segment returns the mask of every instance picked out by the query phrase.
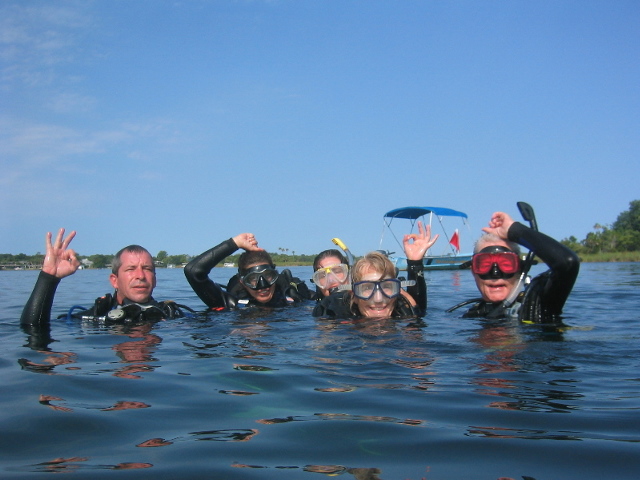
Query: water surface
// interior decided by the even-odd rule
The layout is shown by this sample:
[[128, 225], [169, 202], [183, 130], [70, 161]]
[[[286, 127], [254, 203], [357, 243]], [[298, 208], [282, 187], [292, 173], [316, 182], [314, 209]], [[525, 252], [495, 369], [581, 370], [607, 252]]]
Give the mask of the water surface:
[[[400, 480], [495, 479], [501, 477], [547, 479], [636, 479], [640, 470], [640, 318], [639, 309], [640, 263], [584, 264], [565, 311], [566, 330], [553, 331], [509, 321], [469, 320], [443, 310], [477, 294], [470, 272], [428, 272], [429, 312], [424, 320], [357, 322], [312, 319], [311, 305], [270, 311], [246, 310], [130, 327], [97, 325], [91, 322], [59, 320], [52, 322], [51, 341], [27, 335], [19, 326], [19, 315], [39, 272], [0, 272], [0, 376], [2, 383], [0, 418], [0, 478], [37, 478], [52, 472], [87, 478], [312, 479], [338, 475], [342, 478]], [[107, 270], [82, 270], [60, 283], [53, 310], [58, 315], [77, 303], [88, 307], [96, 297], [110, 291]], [[197, 309], [203, 308], [179, 269], [158, 270], [157, 299], [173, 299]], [[223, 283], [234, 271], [220, 267], [212, 275]], [[312, 269], [298, 266], [292, 272], [308, 280]]]

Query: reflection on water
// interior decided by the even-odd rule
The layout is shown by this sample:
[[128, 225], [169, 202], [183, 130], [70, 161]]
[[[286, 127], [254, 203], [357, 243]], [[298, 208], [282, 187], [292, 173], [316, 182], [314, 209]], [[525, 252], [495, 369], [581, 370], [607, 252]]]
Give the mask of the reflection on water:
[[[615, 478], [635, 478], [639, 469], [640, 393], [638, 342], [640, 337], [637, 290], [640, 268], [634, 264], [584, 264], [574, 292], [567, 305], [565, 327], [552, 329], [505, 320], [483, 321], [443, 313], [446, 308], [475, 295], [473, 280], [463, 272], [429, 272], [430, 314], [423, 320], [344, 321], [312, 319], [309, 307], [217, 313], [185, 319], [124, 326], [58, 320], [50, 330], [20, 330], [18, 306], [4, 312], [0, 325], [3, 353], [0, 363], [3, 384], [0, 447], [5, 456], [1, 478], [28, 478], [46, 473], [74, 473], [99, 479], [115, 470], [136, 470], [136, 478], [315, 478], [321, 475], [360, 479], [607, 478], [609, 465], [616, 465]], [[105, 271], [81, 271], [59, 287], [55, 312], [103, 293]], [[157, 296], [199, 308], [199, 300], [187, 289], [181, 270], [160, 270]], [[0, 272], [0, 282], [10, 282], [27, 297], [36, 277], [29, 272]], [[311, 273], [302, 269], [293, 274], [307, 279]], [[222, 281], [230, 271], [218, 268]]]
[[67, 364], [74, 363], [76, 358], [76, 354], [72, 352], [62, 352], [46, 351], [37, 351], [37, 353], [44, 358], [38, 361], [34, 361], [24, 358], [18, 359], [18, 363], [24, 368], [33, 372], [52, 374], [55, 367]]
[[154, 366], [150, 363], [157, 360], [152, 355], [155, 350], [162, 340], [159, 336], [151, 333], [153, 324], [135, 326], [131, 328], [117, 328], [111, 332], [130, 337], [132, 341], [126, 341], [116, 344], [112, 347], [120, 361], [126, 365], [118, 369], [112, 374], [122, 378], [137, 379], [143, 378], [138, 373], [153, 371]]
[[[85, 457], [73, 457], [71, 458], [57, 458], [49, 461], [34, 465], [35, 469], [25, 469], [25, 471], [52, 473], [70, 473], [80, 469], [84, 466], [79, 462], [87, 462], [89, 459]], [[148, 468], [152, 467], [154, 465], [147, 463], [121, 463], [114, 465], [86, 465], [91, 469], [125, 470]]]

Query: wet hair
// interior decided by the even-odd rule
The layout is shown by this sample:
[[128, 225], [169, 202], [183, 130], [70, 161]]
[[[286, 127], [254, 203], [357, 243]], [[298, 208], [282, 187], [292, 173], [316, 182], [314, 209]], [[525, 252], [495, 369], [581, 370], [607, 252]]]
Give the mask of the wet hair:
[[153, 270], [155, 274], [155, 265], [153, 262], [153, 257], [148, 250], [141, 246], [133, 244], [125, 247], [118, 251], [115, 255], [112, 262], [112, 273], [116, 275], [118, 274], [119, 269], [122, 265], [122, 261], [121, 256], [126, 252], [140, 254], [147, 253], [152, 259]]
[[521, 255], [520, 246], [516, 243], [508, 240], [504, 240], [495, 234], [493, 233], [484, 233], [475, 243], [473, 253], [475, 254], [487, 246], [495, 245], [506, 244], [510, 250], [511, 250], [519, 256]]
[[266, 251], [246, 251], [241, 254], [238, 260], [238, 271], [241, 275], [246, 270], [248, 266], [253, 264], [257, 265], [262, 264], [268, 264], [275, 268], [275, 266], [271, 257]]
[[313, 268], [314, 272], [318, 270], [320, 262], [324, 259], [330, 257], [335, 257], [339, 259], [341, 263], [349, 265], [347, 258], [339, 250], [335, 249], [330, 249], [320, 252], [314, 259], [313, 264]]

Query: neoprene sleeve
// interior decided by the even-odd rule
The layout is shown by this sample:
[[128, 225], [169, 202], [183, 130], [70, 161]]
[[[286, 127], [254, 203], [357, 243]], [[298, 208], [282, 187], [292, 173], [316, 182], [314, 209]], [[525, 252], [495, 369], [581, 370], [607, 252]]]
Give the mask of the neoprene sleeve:
[[408, 280], [416, 280], [416, 285], [407, 288], [407, 292], [413, 297], [416, 302], [420, 317], [426, 313], [427, 305], [427, 292], [426, 283], [424, 277], [424, 266], [422, 260], [411, 260], [407, 259], [407, 266]]
[[53, 301], [57, 287], [60, 282], [60, 279], [41, 270], [31, 295], [24, 308], [20, 320], [22, 325], [48, 325], [50, 322], [50, 318]]
[[539, 292], [540, 299], [535, 299], [543, 304], [545, 313], [555, 315], [559, 315], [572, 289], [578, 275], [580, 262], [576, 253], [549, 236], [534, 230], [518, 222], [514, 222], [508, 232], [508, 239], [536, 252], [534, 253], [550, 267], [550, 274]]
[[228, 304], [233, 299], [207, 276], [213, 268], [225, 258], [239, 249], [232, 238], [230, 238], [192, 259], [184, 268], [184, 273], [189, 283], [194, 291], [203, 302], [210, 308], [227, 308], [233, 306]]

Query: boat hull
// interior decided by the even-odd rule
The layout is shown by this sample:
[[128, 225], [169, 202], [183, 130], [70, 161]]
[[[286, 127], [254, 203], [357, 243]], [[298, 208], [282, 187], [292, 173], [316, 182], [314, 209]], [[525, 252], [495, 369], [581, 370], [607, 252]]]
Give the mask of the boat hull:
[[[466, 262], [471, 260], [473, 254], [461, 254], [457, 255], [428, 256], [423, 258], [424, 270], [455, 270], [460, 269], [461, 265]], [[407, 270], [407, 261], [406, 257], [391, 257], [390, 259], [399, 270], [403, 271]]]

